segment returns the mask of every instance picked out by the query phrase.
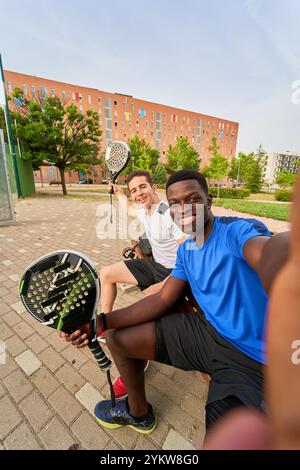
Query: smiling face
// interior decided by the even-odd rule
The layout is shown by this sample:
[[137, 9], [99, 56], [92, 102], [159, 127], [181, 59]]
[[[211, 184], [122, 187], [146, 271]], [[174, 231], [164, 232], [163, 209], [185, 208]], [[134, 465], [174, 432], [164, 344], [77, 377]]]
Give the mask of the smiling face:
[[136, 203], [146, 208], [150, 208], [152, 204], [156, 203], [157, 195], [156, 191], [157, 191], [156, 185], [151, 185], [147, 180], [146, 176], [136, 176], [129, 182], [128, 187], [129, 191], [134, 203]]
[[167, 198], [169, 203], [171, 216], [178, 227], [185, 233], [189, 235], [194, 234], [199, 234], [204, 228], [212, 217], [211, 209], [212, 201], [212, 197], [207, 194], [196, 179], [188, 179], [172, 183], [167, 190]]

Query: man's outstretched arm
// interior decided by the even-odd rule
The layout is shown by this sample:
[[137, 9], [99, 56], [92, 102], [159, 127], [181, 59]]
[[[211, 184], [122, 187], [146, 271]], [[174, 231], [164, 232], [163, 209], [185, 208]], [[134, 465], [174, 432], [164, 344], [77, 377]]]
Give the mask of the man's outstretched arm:
[[244, 248], [244, 256], [247, 262], [258, 274], [265, 290], [269, 295], [273, 281], [288, 259], [289, 247], [290, 232], [283, 232], [270, 238], [262, 236], [254, 237], [246, 242]]
[[[107, 329], [122, 328], [156, 320], [168, 312], [177, 301], [181, 298], [185, 291], [187, 283], [186, 281], [170, 276], [161, 290], [157, 293], [149, 296], [125, 308], [119, 309], [107, 314], [106, 315], [106, 319]], [[67, 341], [78, 347], [82, 347], [88, 344], [87, 336], [89, 324], [85, 324], [69, 336], [61, 332], [61, 336], [66, 338]], [[99, 336], [103, 330], [103, 325], [100, 317], [98, 317], [97, 326], [97, 336]]]
[[141, 300], [128, 307], [113, 311], [107, 315], [107, 327], [108, 329], [125, 327], [139, 324], [155, 320], [159, 318], [169, 311], [172, 306], [178, 301], [184, 292], [186, 287], [186, 281], [181, 280], [172, 276], [170, 276], [160, 291]]

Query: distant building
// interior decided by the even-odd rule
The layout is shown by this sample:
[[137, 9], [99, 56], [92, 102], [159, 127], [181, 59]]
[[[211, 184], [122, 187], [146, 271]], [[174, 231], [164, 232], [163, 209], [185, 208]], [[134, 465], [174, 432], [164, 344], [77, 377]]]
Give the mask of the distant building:
[[264, 169], [263, 178], [266, 184], [275, 184], [278, 172], [279, 173], [285, 169], [291, 172], [296, 174], [299, 169], [299, 165], [296, 164], [297, 161], [300, 161], [300, 153], [294, 153], [288, 151], [280, 153], [271, 153], [267, 154], [266, 160], [266, 164]]
[[[162, 161], [166, 161], [169, 144], [174, 145], [179, 137], [186, 137], [199, 154], [201, 159], [201, 167], [208, 166], [210, 155], [209, 148], [213, 135], [217, 140], [221, 154], [230, 159], [235, 156], [239, 123], [224, 119], [138, 99], [131, 96], [119, 93], [111, 93], [96, 89], [56, 81], [9, 71], [5, 71], [5, 81], [8, 94], [11, 94], [15, 86], [23, 89], [24, 94], [30, 98], [37, 96], [44, 98], [48, 96], [58, 96], [66, 103], [75, 103], [82, 112], [91, 109], [99, 112], [100, 125], [102, 132], [100, 147], [101, 152], [105, 151], [106, 145], [114, 140], [128, 141], [136, 134], [160, 152]], [[55, 168], [45, 167], [43, 171], [44, 182], [48, 182], [58, 177], [57, 173]], [[104, 168], [96, 168], [93, 177], [97, 182], [101, 182], [106, 176]], [[69, 175], [71, 181], [78, 180], [78, 175], [74, 172]]]

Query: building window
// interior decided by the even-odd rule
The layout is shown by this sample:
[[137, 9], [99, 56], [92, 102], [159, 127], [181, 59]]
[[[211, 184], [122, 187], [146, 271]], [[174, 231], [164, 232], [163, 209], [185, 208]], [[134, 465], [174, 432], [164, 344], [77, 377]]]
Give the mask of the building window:
[[55, 89], [51, 89], [51, 96], [54, 97], [55, 97]]
[[131, 103], [131, 114], [134, 110], [134, 103]]
[[110, 143], [112, 140], [112, 120], [111, 103], [111, 99], [109, 98], [105, 98], [104, 101], [104, 109], [105, 119], [106, 139], [106, 143]]
[[101, 97], [98, 97], [98, 103], [101, 104]]
[[31, 95], [33, 97], [35, 97], [35, 87], [33, 86], [30, 87]]
[[23, 84], [22, 87], [23, 92], [26, 96], [27, 92], [27, 88], [26, 84]]
[[91, 104], [92, 102], [92, 100], [91, 95], [88, 95], [88, 104]]
[[117, 121], [116, 120], [114, 123], [115, 129], [118, 125]]
[[62, 90], [62, 99], [65, 104], [66, 101], [66, 91], [64, 90]]
[[47, 95], [47, 88], [45, 87], [39, 87], [39, 95], [41, 100], [44, 101], [46, 99]]
[[8, 92], [11, 93], [12, 91], [12, 89], [11, 82], [8, 82], [7, 84]]
[[117, 100], [114, 101], [114, 106], [117, 106], [118, 102], [117, 104]]

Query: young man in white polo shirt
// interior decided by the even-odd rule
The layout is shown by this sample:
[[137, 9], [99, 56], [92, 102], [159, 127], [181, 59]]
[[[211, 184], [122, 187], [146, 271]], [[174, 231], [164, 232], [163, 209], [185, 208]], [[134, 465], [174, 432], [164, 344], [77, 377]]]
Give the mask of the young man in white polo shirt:
[[[148, 293], [154, 294], [159, 291], [170, 274], [175, 265], [178, 245], [187, 238], [172, 220], [167, 202], [160, 199], [155, 185], [149, 172], [139, 170], [130, 174], [127, 179], [127, 185], [133, 202], [137, 207], [130, 205], [130, 212], [135, 214], [143, 226], [152, 249], [153, 258], [127, 260], [106, 266], [100, 270], [101, 294], [100, 303], [102, 312], [107, 313], [111, 312], [117, 293], [117, 283], [123, 283], [137, 285], [141, 290], [148, 289]], [[113, 387], [118, 398], [127, 393], [121, 378], [117, 377]], [[126, 196], [121, 194], [118, 186], [114, 184], [114, 192], [118, 198], [120, 203], [125, 202]], [[98, 340], [105, 341], [105, 335], [101, 335]]]

